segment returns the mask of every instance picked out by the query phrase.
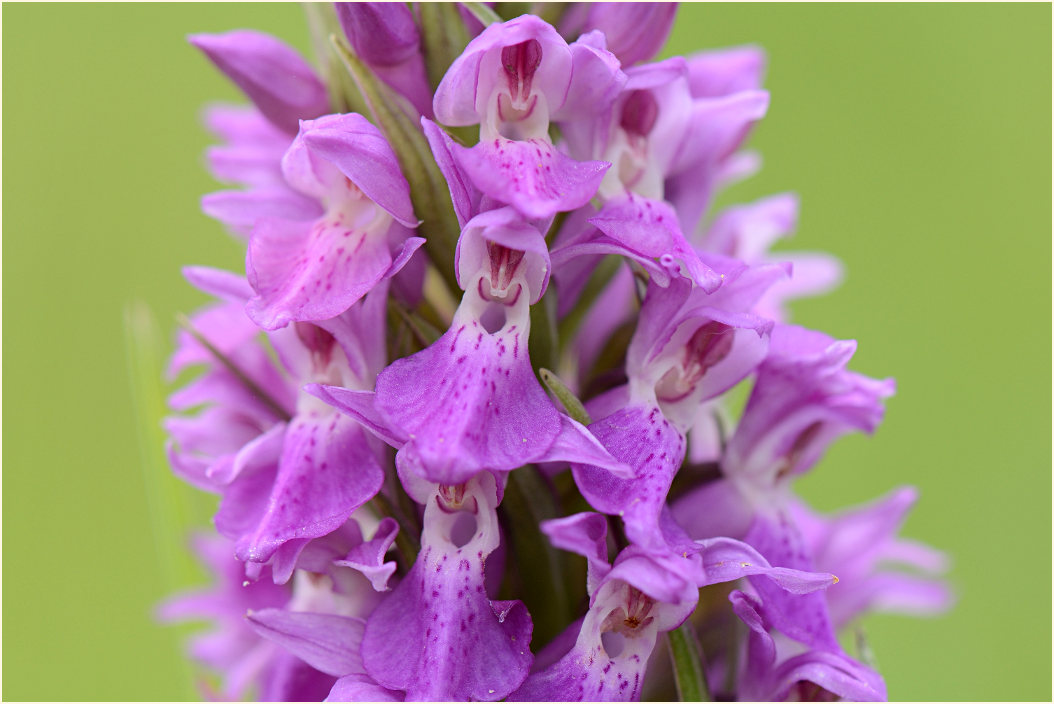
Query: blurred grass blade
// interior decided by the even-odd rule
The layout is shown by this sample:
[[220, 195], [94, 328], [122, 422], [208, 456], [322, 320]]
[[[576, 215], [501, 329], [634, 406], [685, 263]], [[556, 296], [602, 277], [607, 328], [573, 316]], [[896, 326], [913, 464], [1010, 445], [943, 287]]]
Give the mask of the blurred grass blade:
[[136, 430], [156, 556], [166, 590], [170, 591], [194, 581], [200, 571], [185, 549], [187, 534], [194, 524], [194, 513], [178, 480], [169, 470], [164, 450], [165, 438], [161, 423], [166, 411], [162, 386], [162, 354], [157, 323], [147, 305], [140, 300], [126, 304], [124, 312], [124, 332], [133, 410], [137, 419]]

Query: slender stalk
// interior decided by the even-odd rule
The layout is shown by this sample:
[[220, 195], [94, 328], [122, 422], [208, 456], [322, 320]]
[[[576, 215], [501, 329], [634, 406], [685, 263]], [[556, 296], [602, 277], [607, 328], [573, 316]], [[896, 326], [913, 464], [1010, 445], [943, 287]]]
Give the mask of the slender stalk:
[[247, 390], [265, 405], [282, 421], [288, 421], [292, 418], [288, 411], [261, 387], [228, 357], [218, 349], [194, 327], [189, 318], [183, 314], [177, 314], [177, 322], [204, 347], [245, 386]]
[[703, 658], [697, 639], [692, 631], [690, 622], [686, 622], [676, 629], [667, 633], [667, 640], [673, 666], [679, 701], [713, 701], [703, 670]]

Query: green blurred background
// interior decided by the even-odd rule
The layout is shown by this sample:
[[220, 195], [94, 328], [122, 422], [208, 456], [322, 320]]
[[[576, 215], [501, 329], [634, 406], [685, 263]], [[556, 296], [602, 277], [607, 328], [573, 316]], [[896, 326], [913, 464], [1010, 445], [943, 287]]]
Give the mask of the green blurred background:
[[[794, 189], [804, 203], [799, 233], [785, 248], [833, 251], [847, 264], [848, 280], [836, 293], [795, 305], [796, 321], [861, 343], [853, 368], [874, 376], [896, 376], [899, 387], [877, 436], [844, 438], [800, 487], [824, 511], [873, 498], [900, 484], [915, 484], [922, 497], [904, 532], [950, 552], [959, 604], [948, 616], [927, 620], [877, 615], [864, 622], [892, 699], [1047, 699], [1051, 698], [1050, 346], [1051, 7], [1047, 5], [743, 5], [683, 6], [668, 51], [673, 54], [750, 42], [768, 50], [772, 108], [752, 139], [766, 160], [762, 174], [735, 188], [737, 201]], [[169, 351], [176, 311], [189, 311], [205, 299], [181, 280], [179, 267], [193, 263], [238, 268], [240, 247], [198, 209], [198, 198], [215, 187], [203, 168], [202, 151], [210, 141], [198, 120], [207, 101], [239, 99], [234, 89], [184, 41], [185, 34], [249, 27], [271, 32], [306, 50], [306, 26], [296, 5], [8, 5], [4, 7], [4, 186], [6, 335], [7, 443], [3, 520], [4, 699], [181, 699], [195, 696], [179, 644], [186, 630], [158, 627], [150, 612], [163, 595], [201, 580], [177, 536], [178, 525], [208, 517], [209, 505], [168, 475], [152, 420], [161, 409], [156, 357]], [[125, 319], [135, 319], [136, 342], [126, 345]]]

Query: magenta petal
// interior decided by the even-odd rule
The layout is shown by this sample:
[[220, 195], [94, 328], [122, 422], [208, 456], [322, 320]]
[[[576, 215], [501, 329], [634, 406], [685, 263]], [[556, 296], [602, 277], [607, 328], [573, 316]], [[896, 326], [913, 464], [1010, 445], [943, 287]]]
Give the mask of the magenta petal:
[[336, 529], [345, 522], [354, 510], [376, 495], [383, 481], [383, 473], [361, 430], [354, 421], [340, 414], [311, 412], [307, 417], [297, 417], [290, 423], [277, 476], [265, 512], [252, 532], [239, 540], [238, 553], [242, 560], [265, 562], [282, 544], [290, 540], [320, 537]]
[[377, 377], [376, 407], [385, 415], [389, 426], [410, 439], [399, 455], [407, 454], [430, 481], [446, 484], [462, 483], [482, 469], [508, 471], [541, 458], [560, 432], [559, 415], [534, 375], [527, 353], [527, 343], [515, 324], [489, 334], [477, 320], [457, 316], [453, 327], [431, 346], [412, 356], [395, 361]]
[[[584, 556], [588, 562], [590, 583], [594, 584], [604, 577], [609, 570], [607, 539], [607, 519], [598, 513], [585, 512], [563, 518], [544, 521], [540, 524], [540, 529], [549, 539], [553, 546]], [[590, 588], [588, 592], [592, 593], [594, 589]]]
[[622, 516], [630, 541], [644, 545], [664, 545], [658, 522], [672, 481], [684, 458], [685, 440], [655, 406], [632, 405], [591, 424], [590, 430], [615, 458], [624, 462], [636, 470], [633, 479], [622, 479], [603, 469], [579, 464], [571, 466], [575, 481], [583, 495], [597, 511]]
[[211, 173], [219, 181], [239, 184], [250, 187], [272, 187], [285, 185], [281, 170], [281, 158], [291, 142], [290, 135], [277, 128], [254, 107], [225, 105], [208, 106], [204, 115], [204, 121], [209, 130], [222, 139], [226, 144], [209, 147], [206, 151], [206, 159]]
[[384, 562], [384, 557], [394, 541], [399, 529], [398, 524], [394, 519], [389, 517], [382, 520], [378, 526], [374, 538], [352, 549], [343, 560], [334, 561], [336, 565], [350, 567], [357, 570], [366, 576], [375, 590], [379, 592], [388, 590], [388, 581], [397, 568], [395, 561]]
[[421, 123], [435, 160], [447, 183], [458, 222], [462, 227], [476, 214], [480, 211], [480, 202], [483, 194], [462, 170], [454, 156], [456, 145], [451, 137], [440, 127], [430, 120], [422, 118]]
[[[187, 281], [200, 290], [228, 301], [243, 303], [251, 297], [253, 292], [251, 287], [243, 276], [234, 273], [208, 267], [190, 266], [183, 268], [182, 272]], [[206, 330], [202, 332], [210, 332]]]
[[598, 161], [579, 162], [558, 151], [552, 144], [540, 139], [517, 141], [497, 138], [469, 148], [453, 145], [455, 158], [474, 185], [487, 195], [501, 202], [510, 204], [527, 217], [539, 219], [551, 217], [558, 212], [574, 210], [586, 204], [595, 194], [610, 164]]
[[[811, 647], [836, 652], [840, 651], [829, 614], [825, 594], [816, 592], [800, 594], [788, 593], [782, 586], [753, 576], [750, 581], [769, 610], [768, 618], [776, 628], [789, 637]], [[772, 517], [758, 515], [744, 539], [773, 565], [807, 571], [812, 569], [812, 563], [797, 528], [782, 511]]]
[[246, 617], [257, 633], [277, 643], [316, 669], [336, 677], [354, 673], [364, 674], [359, 651], [364, 625], [360, 619], [328, 614], [294, 612], [272, 608], [248, 613]]
[[399, 702], [404, 701], [403, 693], [385, 688], [377, 684], [368, 675], [354, 674], [339, 678], [324, 701], [329, 702], [365, 702], [384, 701]]
[[610, 106], [626, 82], [626, 75], [621, 71], [619, 60], [611, 51], [598, 48], [587, 41], [578, 41], [570, 45], [573, 63], [571, 80], [566, 100], [561, 108], [552, 115], [552, 119], [558, 122], [593, 119], [602, 110]]
[[766, 62], [765, 54], [760, 48], [752, 46], [743, 46], [698, 53], [688, 58], [689, 80], [692, 96], [696, 98], [706, 98], [723, 96], [744, 91], [760, 89]]
[[562, 20], [561, 29], [565, 34], [600, 30], [606, 38], [608, 50], [612, 52], [625, 67], [653, 58], [663, 46], [671, 30], [677, 9], [677, 3], [659, 2], [598, 2], [572, 6]]
[[412, 12], [406, 4], [383, 2], [337, 2], [335, 6], [337, 16], [344, 32], [356, 53], [380, 78], [397, 92], [408, 99], [422, 115], [431, 115], [432, 97], [425, 70], [419, 35]]
[[733, 591], [729, 598], [736, 614], [751, 630], [748, 638], [746, 662], [740, 677], [739, 695], [743, 700], [760, 701], [774, 701], [788, 698], [791, 689], [803, 681], [815, 683], [840, 698], [858, 701], [886, 701], [885, 684], [878, 674], [847, 657], [839, 651], [809, 650], [780, 662], [780, 649], [768, 630], [773, 627], [771, 620], [772, 610], [769, 604], [739, 591]]
[[602, 233], [635, 254], [650, 258], [679, 261], [684, 267], [687, 275], [709, 294], [721, 286], [721, 277], [701, 260], [681, 231], [676, 214], [668, 204], [628, 193], [625, 197], [617, 198], [607, 202], [598, 214], [588, 220]]
[[329, 100], [324, 85], [320, 82], [312, 68], [294, 50], [270, 35], [248, 30], [238, 30], [218, 35], [192, 35], [188, 40], [204, 52], [256, 105], [269, 120], [287, 132], [296, 133], [299, 119], [310, 119], [329, 111]]
[[494, 701], [504, 698], [527, 677], [532, 657], [529, 648], [533, 627], [527, 611], [520, 602], [490, 602], [484, 584], [484, 562], [499, 542], [494, 485], [488, 473], [466, 484], [463, 507], [474, 507], [475, 534], [459, 548], [452, 541], [452, 531], [459, 513], [441, 507], [438, 489], [426, 502], [422, 548], [410, 572], [374, 611], [367, 622], [361, 652], [369, 675], [386, 688], [404, 690], [408, 700], [461, 700]]
[[310, 384], [304, 387], [304, 391], [320, 399], [356, 421], [372, 433], [393, 447], [400, 448], [405, 444], [407, 438], [391, 427], [375, 405], [376, 396], [375, 392], [350, 390], [339, 387]]
[[267, 664], [267, 668], [263, 674], [264, 682], [258, 696], [261, 701], [274, 701], [278, 702], [295, 701], [317, 701], [323, 698], [336, 682], [335, 678], [313, 668], [302, 660], [283, 651], [279, 651], [275, 655], [272, 662]]
[[409, 186], [401, 171], [394, 152], [380, 131], [359, 114], [348, 114], [327, 116], [302, 127], [300, 136], [309, 150], [316, 156], [332, 164], [370, 199], [403, 225], [413, 228], [418, 224], [410, 199]]
[[325, 320], [339, 315], [372, 289], [389, 271], [393, 260], [384, 232], [348, 229], [339, 223], [322, 219], [312, 224], [270, 218], [261, 220], [254, 227], [248, 250], [247, 265], [249, 279], [258, 295], [249, 301], [246, 311], [256, 323], [267, 330], [275, 330], [293, 321]]
[[805, 594], [826, 588], [837, 582], [837, 578], [830, 574], [804, 571], [786, 568], [773, 567], [755, 550], [745, 543], [729, 538], [714, 538], [698, 542], [707, 576], [706, 585], [736, 580], [746, 576], [759, 575], [767, 577], [780, 587], [793, 594]]
[[615, 459], [598, 439], [584, 426], [567, 416], [560, 415], [561, 428], [560, 432], [546, 453], [535, 462], [550, 462], [586, 464], [606, 470], [617, 478], [630, 479], [635, 476], [634, 468], [625, 463]]
[[248, 191], [222, 191], [209, 194], [202, 198], [202, 209], [205, 214], [222, 222], [239, 235], [248, 236], [258, 219], [265, 217], [272, 217], [293, 220], [313, 220], [321, 215], [322, 211], [318, 203], [287, 188], [277, 187], [264, 187]]

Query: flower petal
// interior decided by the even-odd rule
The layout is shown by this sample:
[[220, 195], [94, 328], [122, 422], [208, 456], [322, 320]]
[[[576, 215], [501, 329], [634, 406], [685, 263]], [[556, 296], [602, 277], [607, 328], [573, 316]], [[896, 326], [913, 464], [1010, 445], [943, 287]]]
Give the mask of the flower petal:
[[197, 47], [249, 97], [269, 120], [286, 132], [296, 133], [299, 119], [310, 119], [329, 111], [329, 100], [325, 88], [309, 64], [292, 49], [272, 36], [251, 30], [238, 30], [216, 35], [197, 34], [189, 37], [189, 41]]
[[351, 674], [364, 674], [359, 649], [365, 624], [361, 619], [329, 614], [294, 612], [272, 608], [249, 612], [246, 618], [257, 633], [275, 642], [316, 669], [336, 677]]

